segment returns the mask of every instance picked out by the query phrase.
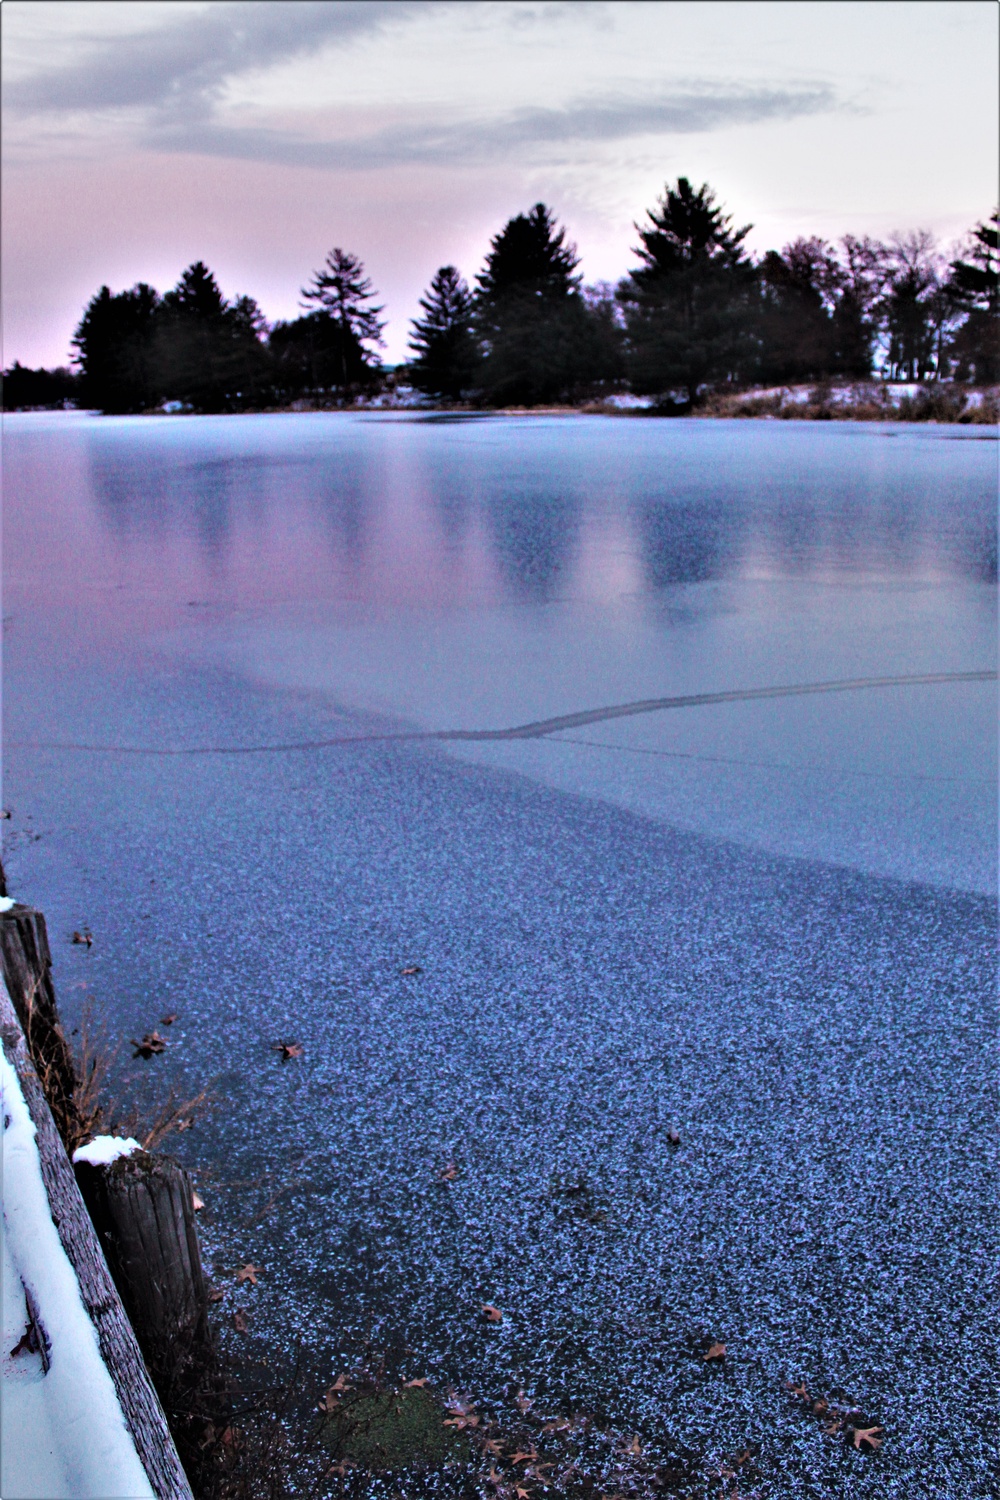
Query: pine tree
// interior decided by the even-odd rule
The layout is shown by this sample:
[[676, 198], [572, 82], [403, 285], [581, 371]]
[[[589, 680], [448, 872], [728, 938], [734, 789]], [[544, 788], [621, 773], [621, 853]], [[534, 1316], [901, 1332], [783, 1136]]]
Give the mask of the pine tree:
[[481, 397], [491, 405], [532, 404], [569, 398], [601, 377], [608, 343], [606, 321], [599, 312], [592, 312], [581, 295], [577, 252], [547, 206], [539, 202], [529, 213], [513, 217], [493, 240], [477, 285], [475, 300], [475, 325], [484, 355], [480, 378]]
[[431, 394], [457, 398], [472, 385], [479, 360], [479, 353], [473, 332], [473, 300], [466, 282], [454, 266], [444, 266], [437, 271], [425, 296], [419, 300], [425, 316], [412, 320], [412, 334], [408, 345], [416, 356], [410, 368], [410, 377], [417, 388]]
[[114, 296], [104, 284], [88, 304], [73, 336], [74, 360], [80, 375], [80, 404], [109, 413], [125, 413], [145, 410], [162, 398], [155, 348], [160, 298], [157, 292], [145, 283], [141, 283]]
[[686, 177], [680, 177], [647, 215], [648, 223], [636, 226], [641, 244], [634, 250], [642, 263], [628, 275], [619, 292], [625, 310], [631, 372], [635, 389], [657, 394], [680, 388], [691, 405], [703, 386], [717, 381], [738, 379], [750, 369], [755, 355], [753, 332], [755, 273], [742, 245], [751, 225], [736, 230], [706, 183], [694, 190]]
[[539, 203], [526, 215], [520, 214], [509, 220], [502, 231], [493, 238], [484, 268], [477, 279], [479, 300], [482, 305], [497, 305], [510, 296], [535, 298], [558, 302], [567, 298], [579, 288], [580, 278], [575, 273], [578, 262], [575, 246], [565, 243], [565, 229], [556, 229], [553, 215], [546, 205]]
[[988, 222], [977, 225], [972, 232], [965, 256], [952, 262], [948, 288], [953, 306], [964, 319], [952, 342], [952, 352], [958, 361], [957, 376], [963, 379], [973, 378], [979, 385], [1000, 381], [1000, 211], [996, 211]]
[[[312, 282], [301, 291], [302, 306], [315, 306], [313, 339], [332, 360], [335, 376], [331, 383], [343, 390], [377, 364], [377, 357], [369, 345], [381, 346], [384, 323], [378, 318], [384, 307], [371, 305], [376, 295], [359, 257], [336, 246], [328, 254], [323, 268], [314, 273]], [[324, 327], [324, 320], [336, 326]]]
[[164, 295], [157, 317], [157, 364], [164, 395], [183, 402], [202, 412], [220, 412], [252, 405], [266, 377], [267, 351], [264, 339], [267, 324], [252, 298], [242, 297], [228, 305], [212, 272], [199, 260], [185, 270], [176, 287]]

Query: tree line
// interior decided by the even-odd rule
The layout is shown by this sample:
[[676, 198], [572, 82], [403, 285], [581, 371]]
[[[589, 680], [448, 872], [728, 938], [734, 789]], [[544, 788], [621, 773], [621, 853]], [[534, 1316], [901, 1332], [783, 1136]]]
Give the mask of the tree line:
[[383, 308], [359, 257], [336, 247], [301, 292], [302, 316], [270, 325], [251, 296], [226, 301], [208, 267], [196, 261], [164, 296], [143, 282], [116, 295], [103, 285], [87, 305], [73, 338], [75, 371], [5, 371], [4, 406], [61, 404], [70, 389], [76, 404], [110, 413], [140, 412], [173, 403], [198, 412], [221, 412], [309, 402], [343, 404], [379, 389], [390, 376], [438, 399], [493, 407], [579, 401], [626, 389], [664, 404], [688, 410], [713, 389], [871, 377], [920, 382], [947, 379], [987, 386], [1000, 380], [1000, 286], [997, 214], [971, 231], [961, 251], [946, 259], [925, 231], [883, 241], [846, 235], [836, 246], [813, 235], [755, 259], [744, 247], [751, 225], [736, 228], [710, 188], [679, 177], [638, 225], [637, 263], [617, 285], [583, 286], [576, 249], [545, 203], [512, 217], [495, 236], [472, 288], [451, 264], [436, 271], [411, 325], [410, 362], [390, 373], [382, 365]]

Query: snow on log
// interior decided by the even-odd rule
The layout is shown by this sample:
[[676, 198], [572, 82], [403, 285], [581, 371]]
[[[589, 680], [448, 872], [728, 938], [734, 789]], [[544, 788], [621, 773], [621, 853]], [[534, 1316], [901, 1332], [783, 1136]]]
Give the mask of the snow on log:
[[[59, 1500], [193, 1500], [166, 1421], [83, 1202], [5, 984], [0, 984], [0, 1088], [2, 1095], [4, 1194], [4, 1329], [0, 1493]], [[5, 973], [16, 945], [7, 926], [13, 913], [0, 913]], [[17, 924], [32, 938], [40, 931], [34, 922]], [[19, 1327], [6, 1343], [8, 1316]]]

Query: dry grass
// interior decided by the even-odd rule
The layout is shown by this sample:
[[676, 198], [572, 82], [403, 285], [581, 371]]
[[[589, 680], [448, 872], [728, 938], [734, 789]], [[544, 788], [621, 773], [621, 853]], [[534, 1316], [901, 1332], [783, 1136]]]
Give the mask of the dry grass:
[[786, 387], [764, 390], [717, 392], [709, 395], [699, 406], [696, 415], [711, 417], [806, 420], [930, 422], [993, 425], [1000, 419], [1000, 397], [996, 391], [982, 391], [975, 403], [970, 388], [951, 385], [930, 385], [892, 401], [892, 388], [876, 380], [838, 386], [824, 381], [809, 389]]

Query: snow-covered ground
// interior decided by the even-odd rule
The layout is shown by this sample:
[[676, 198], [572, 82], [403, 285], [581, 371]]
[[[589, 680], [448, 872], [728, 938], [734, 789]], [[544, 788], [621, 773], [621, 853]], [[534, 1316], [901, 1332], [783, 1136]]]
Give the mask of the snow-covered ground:
[[153, 1492], [128, 1431], [112, 1380], [101, 1357], [96, 1332], [82, 1300], [76, 1275], [57, 1234], [42, 1177], [35, 1129], [15, 1071], [0, 1048], [0, 1102], [2, 1106], [2, 1171], [3, 1211], [0, 1217], [0, 1276], [2, 1280], [2, 1349], [0, 1353], [0, 1494], [8, 1500], [150, 1500]]

